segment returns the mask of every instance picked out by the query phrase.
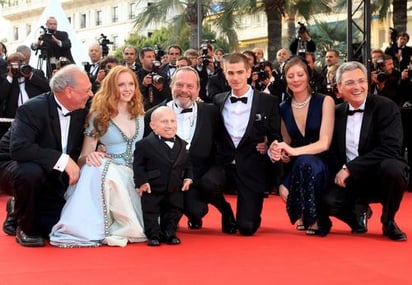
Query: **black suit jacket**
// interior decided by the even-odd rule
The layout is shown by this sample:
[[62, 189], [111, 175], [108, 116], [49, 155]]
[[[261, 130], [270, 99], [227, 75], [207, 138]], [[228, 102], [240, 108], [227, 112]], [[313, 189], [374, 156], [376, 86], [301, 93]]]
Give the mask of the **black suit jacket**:
[[[213, 165], [215, 161], [216, 148], [217, 138], [219, 134], [219, 128], [221, 125], [219, 113], [218, 109], [213, 105], [200, 102], [196, 102], [197, 108], [197, 114], [195, 130], [189, 150], [193, 169], [194, 180], [196, 180], [202, 177], [209, 169]], [[152, 131], [149, 124], [151, 115], [154, 110], [160, 106], [166, 106], [167, 101], [165, 99], [162, 103], [147, 111], [145, 115], [145, 137]]]
[[[20, 95], [20, 88], [18, 83], [17, 78], [13, 78], [12, 84], [7, 79], [7, 73], [0, 79], [0, 101], [2, 101], [3, 109], [3, 114], [1, 109], [0, 111], [0, 115], [4, 117], [10, 118], [14, 118], [16, 111], [18, 107], [18, 102]], [[29, 79], [25, 79], [25, 89], [29, 98], [32, 98], [43, 93], [50, 91], [49, 81], [41, 70], [33, 69], [33, 76]]]
[[[218, 163], [229, 164], [235, 161], [236, 165], [236, 169], [246, 187], [258, 192], [262, 192], [266, 190], [267, 183], [267, 167], [269, 159], [268, 154], [260, 154], [256, 149], [256, 145], [262, 142], [267, 138], [269, 146], [275, 140], [281, 140], [279, 102], [277, 97], [264, 93], [258, 91], [254, 91], [253, 99], [249, 121], [245, 133], [236, 149], [229, 134], [224, 126], [221, 129], [218, 144]], [[231, 91], [225, 93], [217, 94], [214, 98], [214, 102], [222, 112], [225, 103], [229, 98]]]
[[358, 147], [359, 156], [350, 162], [346, 162], [346, 129], [348, 104], [346, 102], [338, 105], [336, 108], [335, 125], [331, 150], [335, 152], [337, 159], [336, 172], [345, 164], [354, 178], [360, 177], [377, 165], [384, 159], [398, 159], [402, 161], [401, 150], [403, 139], [403, 132], [399, 107], [391, 100], [381, 96], [373, 95], [369, 95], [366, 100]]
[[152, 132], [146, 137], [136, 143], [133, 165], [134, 176], [134, 180], [136, 188], [140, 187], [144, 183], [150, 183], [152, 193], [164, 193], [181, 191], [180, 190], [183, 184], [183, 180], [188, 178], [193, 179], [193, 177], [189, 153], [186, 147], [187, 145], [185, 141], [176, 136], [175, 146], [178, 153], [176, 159], [173, 159], [170, 155], [170, 148]]
[[[13, 160], [23, 162], [31, 162], [39, 165], [48, 172], [52, 172], [55, 165], [62, 153], [60, 125], [57, 104], [52, 93], [47, 93], [38, 96], [24, 104], [19, 108], [16, 114], [15, 120], [9, 130], [3, 137], [0, 142], [0, 160]], [[83, 109], [72, 112], [70, 123], [67, 150], [67, 154], [76, 161], [80, 153], [83, 139], [83, 128], [87, 111]]]

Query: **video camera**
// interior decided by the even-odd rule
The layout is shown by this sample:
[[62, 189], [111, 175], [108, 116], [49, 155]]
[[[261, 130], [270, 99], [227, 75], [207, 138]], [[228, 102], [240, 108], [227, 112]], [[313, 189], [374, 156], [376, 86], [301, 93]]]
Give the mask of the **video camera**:
[[164, 77], [158, 74], [159, 67], [161, 66], [161, 62], [157, 60], [152, 62], [152, 72], [150, 74], [152, 78], [152, 82], [158, 84], [163, 84], [164, 82]]
[[156, 61], [162, 62], [161, 61], [162, 58], [165, 54], [164, 50], [159, 46], [159, 45], [155, 44], [154, 46], [155, 56]]
[[298, 33], [298, 40], [297, 55], [303, 58], [306, 58], [307, 47], [307, 43], [305, 39], [303, 38], [303, 34], [308, 33], [308, 31], [304, 23], [298, 22], [299, 26]]
[[114, 43], [107, 39], [107, 36], [102, 33], [100, 39], [99, 37], [98, 41], [102, 48], [102, 55], [103, 57], [107, 56], [109, 52], [109, 48], [108, 45]]
[[40, 26], [40, 27], [42, 31], [40, 37], [45, 36], [45, 37], [49, 36], [50, 38], [50, 36], [55, 34], [56, 30], [50, 29], [46, 27], [42, 26]]
[[202, 43], [200, 47], [202, 52], [201, 56], [202, 60], [202, 62], [203, 66], [207, 66], [212, 60], [212, 59], [208, 54], [209, 48], [211, 45], [211, 44], [216, 42], [216, 40], [212, 40], [214, 39], [210, 40], [202, 40]]
[[397, 40], [398, 36], [398, 31], [395, 29], [391, 27], [389, 28], [390, 30], [390, 34], [391, 44], [395, 44]]
[[9, 66], [11, 72], [13, 77], [29, 77], [33, 69], [30, 65], [24, 64], [26, 63], [11, 62]]
[[377, 76], [377, 80], [380, 82], [385, 82], [387, 78], [387, 77], [384, 70], [385, 64], [384, 59], [383, 57], [379, 57], [373, 65], [372, 67], [372, 71], [375, 71]]

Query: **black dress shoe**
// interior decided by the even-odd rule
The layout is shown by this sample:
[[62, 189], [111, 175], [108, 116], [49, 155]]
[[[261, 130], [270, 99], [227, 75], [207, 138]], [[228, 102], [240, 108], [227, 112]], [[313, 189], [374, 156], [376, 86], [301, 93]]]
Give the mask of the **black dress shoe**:
[[192, 230], [194, 230], [201, 229], [202, 227], [202, 220], [196, 221], [198, 220], [189, 220], [188, 223], [188, 228]]
[[159, 239], [150, 239], [147, 241], [147, 245], [150, 246], [160, 246], [161, 243], [160, 243]]
[[9, 198], [6, 205], [6, 209], [7, 213], [6, 218], [3, 224], [3, 231], [8, 235], [12, 236], [16, 236], [17, 221], [15, 217], [14, 216], [14, 205], [15, 201], [13, 197], [11, 198]]
[[390, 221], [388, 222], [383, 224], [383, 229], [382, 227], [383, 233], [383, 235], [388, 237], [390, 239], [396, 241], [405, 241], [407, 240], [407, 236], [397, 225], [394, 221]]
[[178, 237], [174, 236], [169, 236], [171, 237], [166, 237], [164, 238], [164, 242], [169, 245], [177, 245], [181, 243], [180, 239]]
[[372, 211], [369, 205], [367, 211], [360, 213], [356, 219], [356, 223], [355, 223], [351, 225], [352, 233], [355, 234], [362, 234], [367, 232], [368, 230], [367, 226], [368, 220], [369, 219], [370, 219], [372, 215]]
[[231, 234], [235, 234], [237, 231], [237, 227], [235, 218], [232, 210], [230, 209], [231, 210], [227, 212], [222, 214], [222, 220], [221, 218], [222, 228], [222, 232], [224, 233]]
[[16, 242], [23, 246], [28, 247], [43, 247], [45, 246], [45, 242], [43, 238], [40, 236], [28, 235], [21, 230], [22, 229], [17, 228], [16, 235]]

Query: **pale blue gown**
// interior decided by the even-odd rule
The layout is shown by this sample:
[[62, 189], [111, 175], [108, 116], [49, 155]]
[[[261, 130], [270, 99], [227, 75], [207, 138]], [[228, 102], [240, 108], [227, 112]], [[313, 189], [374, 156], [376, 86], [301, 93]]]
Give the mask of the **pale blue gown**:
[[[50, 245], [62, 247], [83, 247], [98, 246], [105, 244], [116, 246], [125, 246], [129, 242], [143, 242], [145, 239], [140, 198], [134, 186], [132, 164], [135, 143], [142, 138], [144, 130], [144, 123], [143, 116], [138, 116], [136, 120], [136, 132], [132, 138], [128, 138], [113, 121], [110, 121], [107, 132], [99, 139], [105, 145], [107, 154], [111, 155], [111, 159], [105, 159], [100, 167], [94, 167], [85, 165], [81, 168], [80, 177], [78, 183], [69, 187], [66, 193], [66, 203], [63, 209], [59, 222], [54, 226], [50, 235]], [[87, 128], [84, 135], [90, 135], [93, 128], [92, 117]]]

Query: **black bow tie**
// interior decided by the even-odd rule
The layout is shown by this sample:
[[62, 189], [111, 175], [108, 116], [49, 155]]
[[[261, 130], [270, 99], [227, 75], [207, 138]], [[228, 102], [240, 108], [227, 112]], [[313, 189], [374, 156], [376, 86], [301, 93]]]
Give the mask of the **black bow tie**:
[[59, 104], [58, 105], [56, 101], [56, 103], [59, 110], [60, 110], [64, 117], [72, 116], [71, 115], [72, 112], [68, 112], [64, 114], [62, 108]]
[[231, 96], [230, 99], [231, 103], [235, 103], [239, 101], [245, 104], [247, 103], [248, 98], [246, 97], [239, 97]]
[[184, 113], [188, 113], [193, 111], [193, 109], [191, 108], [185, 108], [187, 109], [182, 109], [181, 113], [183, 114]]
[[363, 113], [364, 111], [363, 109], [349, 110], [348, 108], [347, 113], [348, 116], [355, 115], [353, 114], [360, 112], [358, 113]]
[[165, 142], [169, 141], [167, 142], [173, 142], [174, 143], [175, 141], [175, 137], [170, 138], [160, 137], [161, 140]]

